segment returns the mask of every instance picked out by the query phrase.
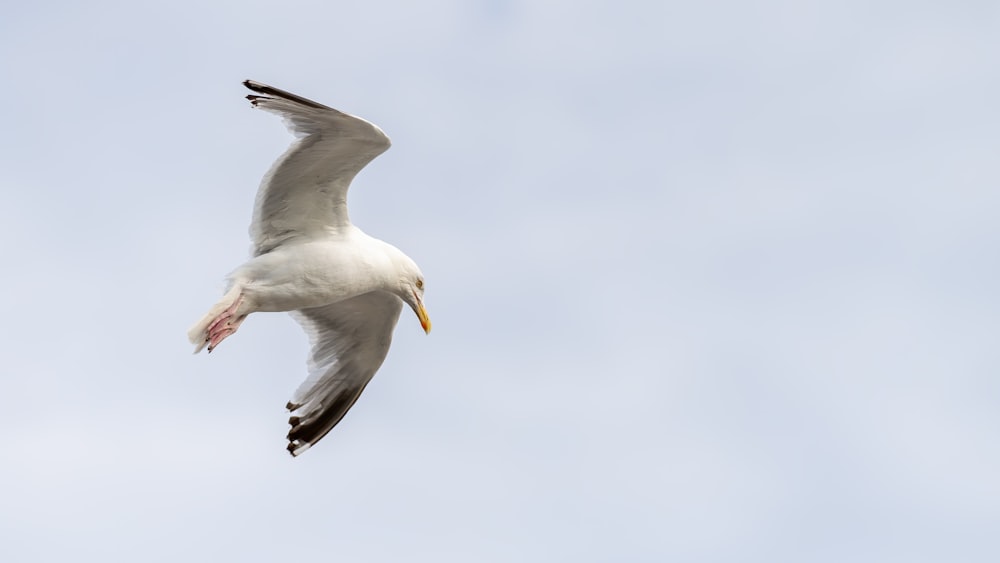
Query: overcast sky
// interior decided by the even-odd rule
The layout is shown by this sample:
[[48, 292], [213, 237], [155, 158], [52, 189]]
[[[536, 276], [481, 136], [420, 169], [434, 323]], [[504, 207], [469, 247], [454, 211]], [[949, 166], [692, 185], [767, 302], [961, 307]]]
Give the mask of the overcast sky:
[[[991, 562], [1000, 560], [1000, 217], [1000, 4], [980, 1], [678, 2], [465, 1], [177, 2], [21, 2], [6, 6], [0, 24], [0, 233], [5, 241], [0, 291], [5, 364], [0, 379], [0, 561], [267, 562], [283, 560], [389, 562]], [[249, 77], [373, 120], [395, 144], [358, 176], [351, 193], [352, 220], [366, 231], [401, 248], [422, 266], [434, 330], [428, 337], [405, 310], [389, 358], [344, 422], [297, 460], [285, 452], [286, 401], [305, 375], [306, 337], [285, 314], [255, 314], [213, 354], [193, 356], [184, 333], [220, 297], [225, 274], [246, 258], [252, 200], [261, 176], [292, 139], [276, 117], [249, 108], [241, 81]]]

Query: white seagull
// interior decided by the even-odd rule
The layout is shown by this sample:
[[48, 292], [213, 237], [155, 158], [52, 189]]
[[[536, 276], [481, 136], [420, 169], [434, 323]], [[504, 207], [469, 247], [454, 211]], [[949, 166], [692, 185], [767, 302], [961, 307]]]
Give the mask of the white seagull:
[[423, 303], [424, 279], [416, 263], [395, 247], [365, 234], [348, 220], [347, 192], [352, 179], [365, 165], [390, 147], [390, 140], [381, 129], [368, 121], [249, 79], [242, 84], [259, 95], [246, 96], [253, 106], [280, 115], [298, 139], [275, 163], [260, 183], [250, 229], [253, 257], [229, 275], [226, 294], [187, 333], [197, 353], [207, 346], [209, 353], [236, 330], [250, 313], [288, 311], [302, 326], [312, 342], [307, 377], [286, 407], [291, 412], [288, 451], [296, 457], [324, 437], [347, 413], [386, 358], [403, 303], [411, 306], [426, 333], [432, 326]]

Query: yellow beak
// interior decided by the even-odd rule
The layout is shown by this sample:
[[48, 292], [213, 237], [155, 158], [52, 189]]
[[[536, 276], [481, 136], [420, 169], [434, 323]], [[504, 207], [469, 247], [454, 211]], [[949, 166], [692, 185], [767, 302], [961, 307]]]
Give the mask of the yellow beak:
[[418, 302], [417, 315], [420, 321], [421, 326], [425, 332], [429, 334], [431, 330], [431, 322], [429, 318], [428, 314], [422, 302]]

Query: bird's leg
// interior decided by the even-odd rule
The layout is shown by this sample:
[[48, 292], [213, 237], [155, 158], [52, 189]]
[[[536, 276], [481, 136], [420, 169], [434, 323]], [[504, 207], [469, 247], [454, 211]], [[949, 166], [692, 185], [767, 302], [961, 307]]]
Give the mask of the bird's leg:
[[208, 350], [209, 354], [222, 340], [235, 333], [239, 326], [245, 319], [247, 315], [236, 316], [236, 311], [243, 301], [243, 296], [241, 293], [231, 306], [222, 312], [209, 326], [206, 332], [206, 342], [208, 342]]

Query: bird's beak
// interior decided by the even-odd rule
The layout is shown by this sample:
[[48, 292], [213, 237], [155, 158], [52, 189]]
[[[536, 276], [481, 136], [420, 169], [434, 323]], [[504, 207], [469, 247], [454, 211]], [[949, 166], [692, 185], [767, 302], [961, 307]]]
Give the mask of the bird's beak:
[[421, 326], [425, 332], [429, 334], [431, 330], [431, 322], [428, 315], [427, 311], [422, 302], [418, 297], [417, 303], [417, 307], [414, 309], [419, 319]]

